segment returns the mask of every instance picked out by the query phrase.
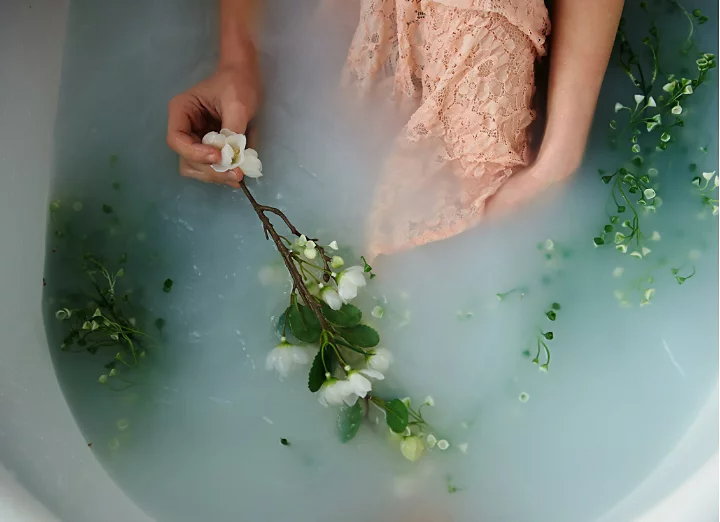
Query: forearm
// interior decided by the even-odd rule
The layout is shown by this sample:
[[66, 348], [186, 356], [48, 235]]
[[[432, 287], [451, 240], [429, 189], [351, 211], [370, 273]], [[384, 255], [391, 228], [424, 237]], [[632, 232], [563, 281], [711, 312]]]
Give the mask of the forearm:
[[254, 60], [256, 53], [254, 38], [254, 28], [258, 21], [257, 17], [258, 3], [263, 0], [220, 0], [220, 64], [246, 63], [250, 60]]
[[600, 89], [612, 48], [623, 5], [623, 0], [554, 0], [553, 25], [546, 127], [537, 162], [546, 165], [557, 172], [560, 178], [579, 167], [584, 152]]

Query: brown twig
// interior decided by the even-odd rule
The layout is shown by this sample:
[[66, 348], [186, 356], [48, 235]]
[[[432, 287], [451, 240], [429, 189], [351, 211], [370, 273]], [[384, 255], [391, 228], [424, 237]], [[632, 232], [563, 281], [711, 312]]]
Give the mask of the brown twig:
[[[240, 187], [252, 206], [263, 225], [266, 237], [270, 236], [283, 259], [285, 265], [290, 274], [293, 281], [293, 288], [297, 290], [303, 300], [316, 316], [323, 331], [330, 331], [329, 326], [323, 315], [316, 299], [312, 296], [295, 264], [292, 253], [284, 243], [281, 237], [274, 228], [271, 222], [265, 213], [268, 212], [276, 215], [282, 219], [292, 234], [298, 237], [302, 235], [290, 221], [284, 213], [277, 208], [259, 204], [246, 186], [245, 182], [241, 179]], [[319, 248], [327, 269], [327, 257], [323, 250]], [[324, 278], [326, 282], [330, 279], [327, 271]]]

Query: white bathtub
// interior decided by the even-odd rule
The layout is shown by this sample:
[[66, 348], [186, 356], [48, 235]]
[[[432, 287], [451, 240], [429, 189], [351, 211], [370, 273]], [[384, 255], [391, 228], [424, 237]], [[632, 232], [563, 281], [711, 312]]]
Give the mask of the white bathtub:
[[[0, 353], [0, 521], [33, 522], [60, 520], [75, 522], [105, 520], [142, 522], [150, 519], [111, 480], [88, 449], [64, 399], [53, 370], [40, 312], [47, 204], [53, 160], [53, 130], [61, 68], [68, 0], [2, 0], [0, 7], [0, 225], [1, 273], [0, 282], [2, 349]], [[717, 386], [699, 415], [672, 453], [627, 497], [602, 518], [602, 522], [627, 521], [634, 506], [647, 505], [656, 485], [673, 474], [692, 477], [638, 520], [644, 522], [709, 522], [718, 518], [718, 393]]]

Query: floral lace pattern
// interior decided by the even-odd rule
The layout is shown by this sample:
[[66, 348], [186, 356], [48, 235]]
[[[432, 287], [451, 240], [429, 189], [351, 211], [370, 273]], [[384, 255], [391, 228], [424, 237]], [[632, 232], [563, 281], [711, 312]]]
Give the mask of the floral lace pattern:
[[350, 49], [343, 80], [365, 92], [387, 88], [401, 104], [411, 104], [414, 111], [404, 129], [397, 138], [394, 151], [385, 163], [370, 222], [369, 245], [371, 255], [388, 254], [452, 236], [469, 228], [481, 219], [485, 202], [516, 169], [528, 164], [528, 128], [534, 117], [531, 105], [534, 88], [534, 66], [537, 56], [542, 55], [549, 24], [544, 4], [539, 0], [362, 0], [361, 19]]

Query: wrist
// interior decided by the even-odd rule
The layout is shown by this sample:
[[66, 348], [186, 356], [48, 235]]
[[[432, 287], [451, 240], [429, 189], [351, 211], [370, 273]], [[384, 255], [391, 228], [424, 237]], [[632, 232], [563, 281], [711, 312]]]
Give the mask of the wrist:
[[223, 33], [220, 44], [220, 48], [218, 68], [233, 67], [247, 68], [255, 65], [257, 61], [257, 50], [253, 41], [248, 35], [240, 33], [234, 34]]
[[566, 140], [561, 143], [557, 141], [549, 139], [544, 139], [542, 143], [536, 159], [534, 165], [539, 171], [544, 173], [552, 181], [562, 179], [570, 175], [580, 167], [583, 158], [585, 146], [585, 142], [579, 143], [573, 143], [574, 140]]

